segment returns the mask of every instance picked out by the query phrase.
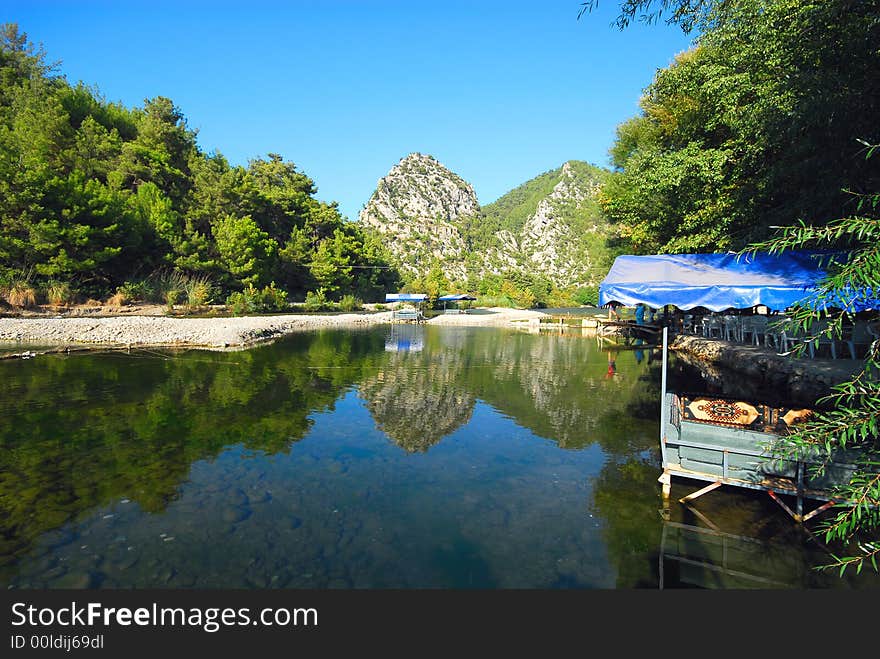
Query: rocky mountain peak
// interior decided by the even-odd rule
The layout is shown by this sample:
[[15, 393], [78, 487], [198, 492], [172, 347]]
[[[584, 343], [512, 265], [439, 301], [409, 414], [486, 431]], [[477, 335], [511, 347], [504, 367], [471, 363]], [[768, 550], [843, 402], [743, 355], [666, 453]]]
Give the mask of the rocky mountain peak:
[[365, 228], [379, 232], [403, 272], [419, 276], [426, 274], [434, 264], [439, 264], [449, 280], [463, 282], [466, 278], [517, 272], [542, 275], [560, 287], [597, 283], [602, 259], [599, 235], [605, 231], [595, 199], [605, 171], [581, 161], [570, 161], [521, 185], [487, 206], [481, 207], [471, 185], [431, 156], [415, 152], [401, 159], [378, 183], [375, 191], [359, 215], [359, 220]]
[[[426, 272], [436, 260], [460, 259], [464, 247], [461, 235], [454, 223], [459, 218], [476, 215], [480, 207], [472, 186], [459, 176], [445, 167], [432, 156], [415, 152], [400, 160], [378, 183], [375, 191], [359, 215], [361, 225], [374, 229], [390, 238], [386, 244], [400, 262], [403, 269], [413, 273]], [[462, 276], [465, 271], [461, 268], [453, 268], [455, 276]]]

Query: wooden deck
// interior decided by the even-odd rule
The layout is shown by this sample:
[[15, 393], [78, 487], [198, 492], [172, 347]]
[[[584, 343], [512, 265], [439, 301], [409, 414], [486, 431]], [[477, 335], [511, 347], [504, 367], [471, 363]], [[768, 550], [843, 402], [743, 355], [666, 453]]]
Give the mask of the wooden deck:
[[642, 339], [648, 341], [656, 341], [659, 337], [662, 330], [662, 326], [650, 324], [638, 324], [632, 321], [609, 320], [597, 318], [597, 331], [599, 335], [607, 338], [612, 337], [619, 337], [627, 340], [636, 339]]
[[418, 310], [412, 309], [404, 309], [400, 310], [394, 311], [392, 315], [392, 323], [422, 323], [426, 321], [426, 316]]
[[[833, 488], [848, 483], [855, 470], [855, 452], [839, 451], [821, 475], [813, 474], [814, 468], [821, 460], [821, 451], [795, 459], [782, 453], [776, 446], [788, 426], [807, 416], [809, 411], [753, 405], [747, 402], [707, 397], [685, 397], [667, 392], [664, 402], [664, 424], [661, 440], [663, 472], [659, 480], [663, 484], [664, 498], [668, 499], [672, 476], [706, 482], [710, 484], [682, 498], [680, 502], [691, 501], [723, 485], [727, 485], [765, 491], [797, 521], [805, 521], [834, 504]], [[804, 499], [818, 500], [826, 503], [808, 513], [804, 512]], [[777, 497], [781, 494], [796, 497], [795, 510]]]

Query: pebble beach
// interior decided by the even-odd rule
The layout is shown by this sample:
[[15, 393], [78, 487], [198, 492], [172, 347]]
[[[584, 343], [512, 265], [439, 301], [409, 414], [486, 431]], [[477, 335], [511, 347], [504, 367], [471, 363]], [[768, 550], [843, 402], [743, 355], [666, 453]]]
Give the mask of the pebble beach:
[[[293, 315], [194, 318], [128, 314], [124, 316], [92, 317], [0, 317], [0, 342], [49, 345], [144, 346], [170, 346], [211, 348], [215, 349], [245, 347], [277, 338], [293, 332], [329, 328], [360, 327], [392, 322], [392, 311], [370, 313]], [[430, 319], [427, 324], [458, 325], [504, 325], [536, 319], [546, 315], [538, 311], [495, 308], [475, 310], [471, 313], [441, 315]]]

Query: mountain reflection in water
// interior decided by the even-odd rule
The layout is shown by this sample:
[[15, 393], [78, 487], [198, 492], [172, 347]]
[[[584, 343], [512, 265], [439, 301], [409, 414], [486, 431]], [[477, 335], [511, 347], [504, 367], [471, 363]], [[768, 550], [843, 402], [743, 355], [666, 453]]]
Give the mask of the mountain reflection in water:
[[[0, 362], [0, 583], [5, 587], [58, 588], [166, 587], [175, 588], [612, 588], [659, 587], [663, 521], [657, 513], [659, 363], [648, 346], [640, 351], [600, 349], [595, 339], [572, 333], [537, 334], [489, 328], [398, 326], [354, 331], [327, 330], [294, 335], [273, 344], [238, 352], [168, 351], [44, 356], [34, 360]], [[731, 493], [719, 520], [753, 512], [754, 497]], [[804, 569], [798, 587], [854, 586]], [[797, 564], [808, 567], [815, 558], [808, 543], [787, 539]]]

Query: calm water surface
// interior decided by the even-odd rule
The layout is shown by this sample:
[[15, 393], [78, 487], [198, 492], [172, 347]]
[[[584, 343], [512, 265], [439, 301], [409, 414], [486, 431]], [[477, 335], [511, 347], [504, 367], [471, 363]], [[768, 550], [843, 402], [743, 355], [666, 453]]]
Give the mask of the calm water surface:
[[[592, 337], [479, 328], [388, 326], [369, 330], [302, 333], [273, 344], [239, 352], [185, 351], [55, 355], [0, 363], [0, 585], [7, 588], [637, 588], [711, 587], [859, 588], [879, 585], [873, 574], [840, 578], [811, 568], [829, 559], [820, 546], [763, 495], [724, 489], [699, 499], [696, 513], [674, 502], [700, 485], [675, 484], [669, 521], [660, 517], [658, 433], [660, 358], [648, 349], [607, 352]], [[673, 370], [670, 383], [698, 389], [693, 373]]]

